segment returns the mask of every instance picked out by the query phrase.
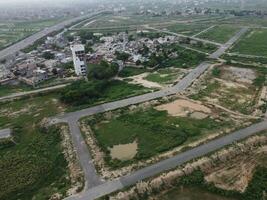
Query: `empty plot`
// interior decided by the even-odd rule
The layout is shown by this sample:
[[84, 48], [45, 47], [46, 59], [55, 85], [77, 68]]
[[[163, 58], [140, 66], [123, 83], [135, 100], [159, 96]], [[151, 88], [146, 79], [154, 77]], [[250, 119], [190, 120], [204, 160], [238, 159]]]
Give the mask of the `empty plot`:
[[220, 25], [222, 26], [216, 26], [208, 31], [203, 33], [197, 36], [200, 38], [210, 40], [215, 42], [224, 43], [228, 41], [240, 28], [239, 27], [224, 25]]
[[256, 29], [252, 30], [247, 34], [243, 37], [241, 39], [234, 47], [231, 51], [237, 53], [250, 55], [263, 56], [267, 56], [267, 29]]

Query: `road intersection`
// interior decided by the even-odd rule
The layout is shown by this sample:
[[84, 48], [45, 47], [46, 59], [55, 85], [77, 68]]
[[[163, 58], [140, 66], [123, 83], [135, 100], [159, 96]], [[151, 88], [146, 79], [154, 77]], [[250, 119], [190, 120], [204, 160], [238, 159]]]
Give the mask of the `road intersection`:
[[[170, 169], [174, 168], [191, 160], [205, 155], [232, 143], [245, 138], [263, 130], [267, 129], [267, 124], [265, 121], [222, 137], [177, 155], [173, 157], [144, 168], [115, 180], [105, 182], [99, 177], [93, 164], [91, 156], [85, 143], [81, 132], [78, 125], [78, 121], [83, 117], [105, 112], [152, 100], [179, 93], [184, 91], [213, 64], [207, 61], [202, 63], [193, 70], [177, 84], [169, 88], [166, 88], [160, 91], [155, 92], [129, 98], [96, 106], [86, 109], [70, 113], [68, 113], [58, 116], [52, 120], [52, 123], [57, 123], [64, 122], [69, 124], [74, 145], [77, 150], [77, 152], [85, 177], [86, 186], [84, 192], [77, 195], [66, 198], [68, 200], [92, 200], [136, 183], [140, 181]], [[248, 31], [248, 28], [244, 27], [230, 39], [227, 43], [219, 45], [219, 49], [210, 55], [209, 58], [213, 59], [217, 59], [226, 52], [226, 50], [232, 46], [242, 35]]]
[[[164, 97], [182, 92], [192, 85], [192, 83], [204, 73], [212, 64], [211, 62], [205, 61], [194, 69], [177, 84], [159, 91], [125, 99], [96, 106], [86, 109], [58, 116], [52, 119], [52, 123], [56, 124], [63, 122], [68, 123], [74, 147], [77, 152], [80, 164], [84, 173], [85, 181], [85, 186], [84, 191], [76, 195], [65, 198], [68, 200], [92, 200], [134, 184], [140, 181], [176, 167], [185, 163], [193, 159], [198, 158], [221, 148], [232, 143], [243, 139], [258, 132], [267, 129], [267, 122], [264, 121], [246, 128], [227, 135], [174, 156], [170, 158], [141, 169], [112, 181], [103, 181], [97, 173], [91, 156], [83, 137], [79, 127], [78, 122], [82, 117], [84, 117], [129, 106]], [[47, 28], [1, 51], [0, 52], [0, 60], [21, 50], [47, 35], [54, 32], [61, 30], [70, 25], [78, 21], [83, 21], [102, 12], [98, 12], [82, 16], [67, 20], [49, 28]], [[223, 44], [212, 42], [208, 40], [200, 39], [195, 36], [190, 38], [205, 43], [213, 44], [219, 47], [219, 49], [207, 57], [213, 59], [217, 59], [227, 51], [249, 28], [244, 27], [230, 39], [227, 43]], [[188, 37], [184, 35], [157, 29], [148, 26], [147, 28], [157, 31], [163, 32], [181, 37]], [[23, 94], [10, 95], [7, 99], [19, 97], [27, 94], [29, 93]], [[57, 88], [51, 88], [47, 90], [57, 89]], [[65, 87], [65, 85], [56, 87]], [[45, 91], [36, 91], [40, 93]], [[210, 27], [207, 31], [214, 27]]]

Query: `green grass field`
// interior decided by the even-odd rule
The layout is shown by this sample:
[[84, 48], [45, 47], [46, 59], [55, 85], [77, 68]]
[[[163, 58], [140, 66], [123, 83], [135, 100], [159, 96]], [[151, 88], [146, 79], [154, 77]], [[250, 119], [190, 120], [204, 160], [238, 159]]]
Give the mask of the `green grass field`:
[[232, 52], [243, 54], [253, 55], [260, 56], [266, 56], [267, 58], [267, 29], [253, 29], [243, 37], [241, 39], [234, 47], [231, 51]]
[[[166, 151], [190, 141], [198, 138], [203, 135], [215, 130], [218, 130], [228, 125], [228, 122], [216, 122], [215, 120], [208, 118], [200, 120], [183, 117], [173, 117], [168, 115], [166, 111], [158, 111], [152, 108], [145, 110], [141, 110], [133, 113], [125, 112], [117, 118], [113, 118], [108, 122], [100, 116], [96, 116], [95, 119], [85, 119], [86, 121], [92, 128], [99, 145], [106, 154], [106, 162], [112, 167], [117, 168], [138, 160], [145, 159], [155, 155]], [[131, 143], [136, 140], [138, 143], [138, 152], [134, 159], [130, 161], [111, 160], [108, 149], [114, 145]], [[101, 123], [102, 120], [106, 122]]]
[[209, 40], [220, 43], [224, 43], [228, 41], [240, 28], [236, 26], [220, 25], [219, 26], [215, 26], [215, 27], [211, 29], [206, 32], [203, 33], [198, 36], [200, 38]]
[[43, 131], [39, 126], [40, 121], [45, 117], [53, 116], [60, 112], [60, 105], [56, 100], [58, 97], [54, 94], [42, 96], [14, 101], [0, 104], [0, 129], [7, 127], [12, 128], [15, 142], [8, 145], [4, 145], [0, 143], [0, 199], [4, 199], [15, 200], [19, 199], [23, 200], [34, 199], [48, 199], [53, 194], [57, 192], [61, 192], [64, 194], [70, 185], [69, 181], [67, 178], [68, 174], [67, 163], [62, 153], [61, 139], [59, 129], [55, 128], [51, 128], [47, 131]]
[[166, 69], [160, 69], [156, 71], [155, 72], [148, 75], [145, 79], [149, 81], [156, 82], [160, 84], [170, 84], [174, 83], [174, 82], [179, 76], [181, 72], [179, 74], [179, 69], [174, 69], [168, 68]]

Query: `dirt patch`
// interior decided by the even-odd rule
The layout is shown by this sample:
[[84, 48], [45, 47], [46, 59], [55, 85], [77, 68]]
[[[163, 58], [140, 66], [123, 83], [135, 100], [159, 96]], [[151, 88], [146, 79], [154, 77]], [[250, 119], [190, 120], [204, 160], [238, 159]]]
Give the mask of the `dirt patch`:
[[143, 86], [147, 88], [158, 88], [162, 89], [163, 87], [163, 86], [157, 83], [149, 81], [145, 79], [149, 74], [150, 73], [144, 73], [139, 75], [128, 77], [129, 78], [133, 80], [129, 82], [133, 84], [138, 84]]
[[188, 100], [179, 99], [170, 103], [164, 104], [156, 107], [157, 110], [163, 111], [167, 111], [169, 115], [179, 117], [177, 116], [183, 117], [188, 116], [188, 114], [196, 111], [209, 114], [211, 113], [211, 109], [205, 106], [198, 103], [193, 102]]
[[230, 66], [224, 66], [226, 67], [222, 67], [223, 71], [222, 76], [222, 78], [226, 80], [230, 80], [236, 82], [243, 83], [252, 84], [253, 82], [256, 78], [256, 72], [251, 69], [246, 68], [242, 68]]
[[133, 158], [134, 158], [137, 153], [138, 145], [136, 141], [135, 141], [132, 143], [126, 144], [116, 145], [111, 148], [110, 149], [110, 154], [112, 158], [112, 159], [125, 160], [129, 160]]
[[192, 112], [194, 113], [190, 114], [190, 117], [196, 119], [204, 119], [208, 117], [208, 115], [204, 113], [200, 112]]
[[[211, 173], [205, 176], [205, 181], [215, 184], [216, 187], [226, 190], [233, 190], [241, 192], [244, 192], [248, 184], [252, 178], [255, 168], [260, 164], [266, 162], [267, 148], [266, 145], [253, 149], [255, 150], [251, 151], [247, 150], [247, 151], [242, 150], [247, 153], [240, 154], [242, 155], [236, 157], [223, 164], [217, 166], [213, 169]], [[266, 137], [257, 138], [262, 139], [266, 141]], [[225, 151], [221, 155], [227, 154], [229, 152]]]

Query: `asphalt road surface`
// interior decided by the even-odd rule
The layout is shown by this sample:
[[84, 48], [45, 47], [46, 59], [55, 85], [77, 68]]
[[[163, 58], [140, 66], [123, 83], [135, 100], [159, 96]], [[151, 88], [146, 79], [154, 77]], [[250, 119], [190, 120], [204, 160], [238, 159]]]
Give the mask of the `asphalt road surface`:
[[9, 56], [12, 55], [16, 54], [19, 51], [31, 45], [38, 40], [46, 36], [51, 33], [62, 30], [63, 29], [68, 26], [69, 26], [74, 23], [91, 17], [95, 15], [101, 14], [104, 11], [99, 11], [101, 12], [97, 12], [86, 15], [73, 18], [62, 22], [58, 24], [51, 27], [45, 28], [45, 29], [30, 36], [0, 51], [0, 60], [4, 59]]
[[[178, 166], [188, 161], [219, 149], [226, 145], [227, 145], [263, 130], [267, 129], [267, 122], [260, 123], [218, 139], [173, 157], [137, 171], [131, 174], [114, 181], [106, 182], [101, 182], [100, 179], [96, 173], [94, 165], [92, 163], [92, 159], [85, 144], [78, 126], [78, 120], [83, 117], [116, 109], [144, 102], [178, 93], [183, 91], [189, 87], [197, 78], [207, 70], [211, 63], [207, 62], [203, 62], [182, 79], [179, 83], [172, 87], [163, 89], [163, 90], [126, 99], [104, 104], [79, 111], [65, 114], [57, 117], [52, 120], [53, 123], [65, 122], [69, 124], [74, 145], [77, 150], [80, 161], [85, 174], [86, 187], [85, 192], [79, 194], [79, 195], [66, 198], [69, 200], [90, 200], [110, 193], [117, 190], [121, 189], [126, 186], [134, 184], [139, 181]], [[210, 58], [218, 58], [232, 45], [238, 40], [240, 36], [248, 30], [247, 28], [242, 28], [239, 32], [230, 39], [226, 44], [222, 45], [217, 51], [210, 55]]]

